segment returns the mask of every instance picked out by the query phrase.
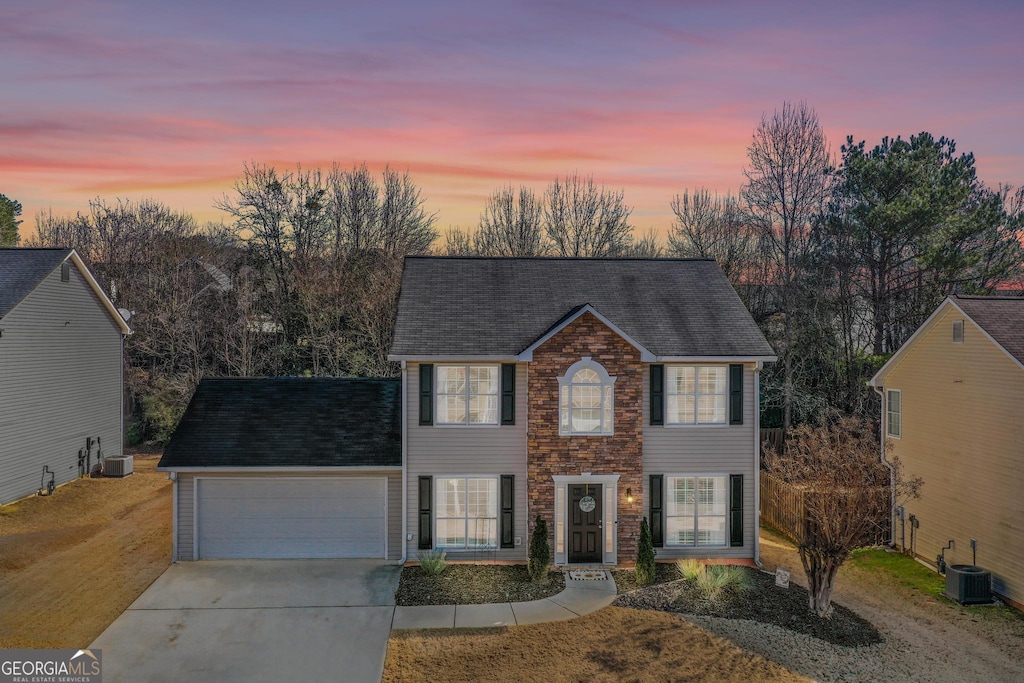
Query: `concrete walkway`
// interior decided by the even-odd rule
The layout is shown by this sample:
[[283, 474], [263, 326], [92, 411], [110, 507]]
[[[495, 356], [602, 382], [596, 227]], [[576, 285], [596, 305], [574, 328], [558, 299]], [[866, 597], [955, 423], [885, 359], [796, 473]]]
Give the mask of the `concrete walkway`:
[[603, 571], [604, 577], [599, 579], [576, 579], [566, 576], [566, 587], [562, 592], [545, 599], [523, 602], [481, 604], [475, 605], [396, 606], [392, 626], [392, 630], [444, 628], [474, 628], [532, 624], [571, 619], [599, 610], [611, 604], [616, 597], [616, 586], [609, 573]]

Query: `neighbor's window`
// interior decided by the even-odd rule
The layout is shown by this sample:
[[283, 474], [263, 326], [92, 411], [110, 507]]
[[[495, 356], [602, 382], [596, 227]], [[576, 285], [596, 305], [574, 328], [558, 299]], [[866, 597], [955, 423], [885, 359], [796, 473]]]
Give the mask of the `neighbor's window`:
[[887, 391], [887, 433], [888, 437], [901, 438], [901, 390], [891, 389]]
[[726, 424], [728, 413], [728, 379], [726, 366], [666, 366], [666, 424]]
[[963, 343], [964, 339], [964, 320], [953, 320], [952, 327], [953, 343]]
[[577, 434], [592, 435], [612, 434], [614, 430], [614, 401], [613, 390], [615, 381], [600, 364], [593, 361], [587, 356], [568, 369], [565, 376], [558, 378], [560, 389], [560, 434], [565, 435]]
[[481, 424], [494, 425], [498, 424], [499, 366], [455, 365], [442, 365], [436, 367], [436, 424]]
[[435, 478], [436, 502], [436, 520], [435, 547], [445, 549], [481, 549], [497, 547], [498, 483], [497, 478], [480, 478], [458, 477], [456, 478]]
[[666, 477], [667, 486], [666, 507], [666, 546], [724, 546], [726, 542], [726, 506], [727, 476], [686, 476]]

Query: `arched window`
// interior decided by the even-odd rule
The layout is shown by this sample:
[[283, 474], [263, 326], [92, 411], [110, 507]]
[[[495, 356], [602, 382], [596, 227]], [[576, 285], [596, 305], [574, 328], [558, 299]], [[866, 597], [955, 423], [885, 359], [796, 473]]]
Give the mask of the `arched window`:
[[565, 435], [578, 434], [589, 435], [612, 434], [614, 430], [614, 401], [613, 390], [615, 381], [599, 363], [592, 361], [590, 357], [584, 357], [569, 368], [564, 376], [558, 378], [560, 389], [560, 434]]

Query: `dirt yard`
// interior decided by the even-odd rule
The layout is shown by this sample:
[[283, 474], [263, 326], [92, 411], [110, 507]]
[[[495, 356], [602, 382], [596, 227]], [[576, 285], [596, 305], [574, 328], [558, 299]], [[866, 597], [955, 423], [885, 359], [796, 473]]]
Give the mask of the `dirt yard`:
[[752, 681], [808, 681], [757, 655], [752, 655], [726, 641], [665, 613], [611, 607], [571, 621], [493, 629], [394, 632], [389, 644], [383, 681], [389, 683], [420, 681], [542, 681], [552, 683], [567, 681], [712, 681], [748, 683]]
[[0, 508], [0, 648], [85, 648], [168, 567], [171, 555], [171, 484], [165, 473], [154, 471], [160, 455], [135, 454], [135, 474], [122, 479], [80, 479], [57, 489], [53, 497], [34, 497]]

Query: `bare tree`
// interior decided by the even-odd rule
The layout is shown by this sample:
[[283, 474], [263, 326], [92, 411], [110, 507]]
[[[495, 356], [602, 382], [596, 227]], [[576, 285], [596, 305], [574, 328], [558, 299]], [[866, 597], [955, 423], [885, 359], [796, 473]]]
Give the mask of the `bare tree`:
[[674, 197], [670, 204], [675, 220], [668, 236], [669, 250], [673, 255], [688, 258], [714, 258], [735, 288], [739, 287], [742, 282], [750, 277], [750, 262], [755, 241], [746, 223], [736, 198], [730, 194], [720, 197], [704, 188], [698, 188], [691, 194], [688, 190]]
[[743, 170], [747, 181], [741, 192], [753, 225], [758, 231], [772, 266], [769, 284], [779, 292], [779, 312], [784, 316], [782, 348], [777, 350], [782, 366], [783, 394], [783, 425], [786, 429], [792, 425], [794, 361], [794, 323], [801, 306], [798, 290], [812, 243], [813, 218], [820, 215], [829, 192], [829, 179], [832, 168], [830, 152], [815, 110], [803, 102], [796, 105], [786, 102], [780, 110], [775, 110], [771, 116], [764, 114], [748, 149], [748, 166]]
[[660, 239], [654, 228], [649, 228], [639, 239], [631, 238], [627, 246], [623, 248], [621, 255], [630, 258], [660, 258], [664, 253], [664, 248]]
[[450, 256], [470, 256], [477, 255], [475, 237], [474, 233], [457, 227], [452, 227], [445, 233], [444, 244], [440, 250], [441, 255]]
[[488, 199], [477, 231], [474, 236], [475, 250], [482, 255], [526, 257], [542, 255], [548, 251], [543, 228], [543, 205], [531, 188], [522, 185], [517, 191], [510, 185], [495, 191]]
[[843, 418], [824, 426], [802, 425], [787, 434], [783, 455], [770, 451], [766, 458], [766, 469], [786, 483], [803, 490], [806, 523], [795, 531], [801, 560], [808, 581], [809, 609], [820, 617], [827, 618], [832, 614], [831, 598], [838, 570], [853, 550], [866, 544], [873, 535], [879, 517], [889, 519], [891, 496], [903, 500], [919, 497], [923, 481], [919, 478], [904, 481], [898, 459], [891, 458], [895, 465], [892, 473], [880, 459], [877, 433], [869, 423], [855, 418]]
[[574, 173], [562, 179], [557, 178], [546, 190], [544, 221], [546, 232], [555, 254], [565, 257], [610, 257], [622, 254], [630, 246], [632, 229], [628, 220], [632, 210], [624, 204], [624, 192], [610, 190], [596, 186], [592, 177], [584, 177]]

